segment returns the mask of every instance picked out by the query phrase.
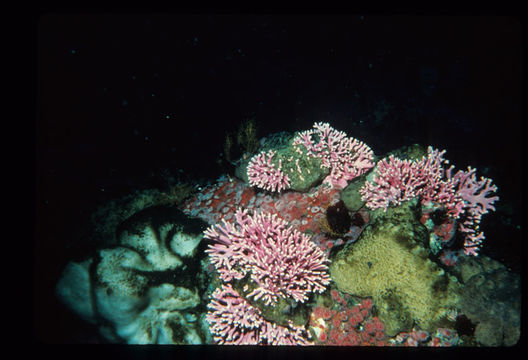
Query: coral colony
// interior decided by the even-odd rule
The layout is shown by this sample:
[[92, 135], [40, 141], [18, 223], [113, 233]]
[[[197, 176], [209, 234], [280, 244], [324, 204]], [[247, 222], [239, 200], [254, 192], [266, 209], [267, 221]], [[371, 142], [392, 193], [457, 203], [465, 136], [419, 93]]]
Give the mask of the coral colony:
[[372, 182], [367, 181], [361, 190], [362, 198], [370, 209], [382, 208], [386, 210], [389, 205], [399, 205], [403, 202], [417, 197], [421, 199], [421, 204], [426, 208], [435, 207], [444, 209], [449, 217], [455, 220], [465, 218], [460, 224], [458, 230], [465, 235], [464, 254], [474, 256], [478, 255], [478, 249], [484, 238], [483, 232], [479, 232], [479, 226], [482, 216], [490, 210], [495, 210], [492, 204], [500, 198], [497, 196], [485, 197], [497, 190], [497, 186], [491, 185], [491, 180], [483, 177], [477, 182], [475, 175], [476, 170], [469, 167], [467, 172], [460, 170], [452, 176], [453, 165], [446, 170], [441, 164], [449, 164], [443, 157], [445, 150], [441, 152], [429, 147], [427, 156], [418, 161], [401, 160], [392, 156], [382, 160], [377, 164], [374, 177]]
[[[492, 209], [499, 196], [489, 196], [498, 191], [489, 178], [476, 179], [475, 169], [453, 173], [454, 166], [446, 167], [445, 152], [429, 147], [427, 155], [418, 160], [403, 160], [391, 155], [375, 163], [373, 152], [367, 145], [336, 130], [326, 123], [315, 123], [313, 129], [297, 133], [288, 146], [290, 153], [279, 150], [262, 151], [251, 158], [247, 166], [247, 177], [250, 187], [240, 180], [223, 177], [186, 202], [184, 210], [189, 215], [201, 218], [212, 225], [203, 234], [211, 241], [206, 251], [221, 282], [212, 295], [206, 320], [217, 344], [289, 344], [447, 346], [457, 344], [457, 332], [442, 327], [431, 333], [418, 329], [403, 333], [391, 339], [386, 336], [384, 324], [372, 313], [372, 299], [354, 300], [350, 295], [331, 289], [332, 302], [313, 307], [307, 327], [290, 321], [274, 322], [264, 316], [263, 309], [286, 305], [294, 308], [306, 303], [312, 294], [323, 293], [331, 283], [328, 268], [330, 250], [333, 246], [355, 241], [363, 226], [352, 225], [347, 235], [340, 236], [322, 231], [320, 225], [326, 209], [338, 203], [341, 191], [354, 179], [372, 169], [359, 191], [368, 210], [387, 209], [416, 198], [423, 209], [421, 221], [430, 231], [430, 249], [445, 265], [453, 265], [458, 256], [476, 256], [485, 237], [479, 226], [482, 216]], [[323, 180], [312, 184], [307, 192], [289, 191], [305, 185], [308, 177], [316, 178], [316, 171], [321, 171]], [[465, 238], [461, 251], [448, 249], [457, 230]]]
[[263, 152], [253, 157], [248, 166], [247, 172], [249, 179], [250, 186], [254, 186], [273, 192], [279, 192], [290, 187], [288, 175], [281, 172], [282, 164], [280, 159], [277, 168], [272, 164], [271, 160], [275, 154], [275, 151], [271, 150], [267, 152]]
[[[279, 297], [286, 298], [290, 297], [298, 302], [305, 302], [310, 292], [323, 292], [330, 281], [327, 269], [328, 258], [307, 236], [289, 227], [286, 222], [275, 215], [259, 214], [248, 216], [247, 211], [238, 210], [235, 214], [236, 226], [226, 222], [221, 226], [211, 226], [205, 233], [205, 237], [218, 242], [209, 246], [210, 260], [220, 274], [220, 278], [226, 282], [236, 279], [242, 279], [249, 273], [253, 288], [250, 292], [249, 284], [244, 285], [245, 298], [262, 299], [265, 305], [275, 305]], [[213, 297], [221, 301], [215, 301], [208, 306], [214, 311], [206, 319], [212, 324], [211, 331], [221, 343], [234, 344], [258, 344], [264, 339], [270, 344], [278, 344], [307, 343], [307, 340], [299, 336], [299, 328], [290, 325], [291, 330], [280, 326], [273, 326], [259, 315], [258, 310], [253, 307], [228, 285], [223, 285], [222, 290], [214, 292]]]
[[275, 215], [263, 214], [248, 215], [247, 210], [239, 210], [235, 214], [236, 226], [224, 221], [223, 226], [217, 225], [210, 227], [205, 233], [205, 237], [216, 241], [217, 243], [209, 246], [210, 262], [217, 268], [221, 279], [227, 282], [233, 279], [242, 279], [248, 274], [257, 287], [245, 296], [254, 298], [255, 300], [262, 299], [266, 305], [275, 305], [279, 296], [285, 298], [290, 297], [297, 301], [303, 302], [308, 299], [307, 294], [311, 292], [323, 292], [330, 281], [326, 265], [328, 258], [307, 236], [288, 226], [287, 222]]
[[[292, 142], [296, 152], [302, 155], [304, 150], [307, 156], [322, 159], [322, 168], [330, 169], [330, 173], [323, 182], [339, 188], [344, 188], [349, 181], [362, 174], [374, 166], [372, 161], [373, 153], [369, 147], [356, 139], [347, 137], [345, 133], [335, 130], [326, 123], [316, 123], [313, 130], [309, 130], [299, 133]], [[290, 185], [288, 175], [281, 172], [282, 164], [280, 159], [278, 166], [274, 166], [271, 161], [276, 152], [272, 150], [255, 155], [250, 162], [247, 169], [250, 185], [271, 191], [280, 191], [284, 189], [288, 189]], [[296, 160], [298, 174], [302, 172]]]
[[306, 340], [306, 330], [301, 326], [296, 326], [290, 320], [287, 327], [280, 326], [266, 320], [262, 317], [259, 309], [251, 305], [248, 301], [241, 297], [237, 291], [232, 288], [230, 284], [228, 284], [216, 289], [213, 294], [213, 299], [208, 306], [212, 311], [208, 313], [206, 319], [210, 324], [210, 330], [214, 336], [215, 341], [220, 344], [233, 345], [253, 345], [257, 344], [280, 345], [310, 345], [310, 342]]
[[347, 137], [345, 133], [336, 130], [330, 127], [329, 123], [316, 123], [313, 130], [309, 130], [302, 132], [294, 138], [293, 144], [298, 153], [302, 153], [301, 147], [303, 147], [310, 157], [320, 158], [322, 161], [322, 167], [330, 169], [330, 173], [323, 182], [339, 188], [345, 188], [349, 181], [361, 175], [374, 166], [373, 160], [373, 152], [366, 144], [353, 138]]

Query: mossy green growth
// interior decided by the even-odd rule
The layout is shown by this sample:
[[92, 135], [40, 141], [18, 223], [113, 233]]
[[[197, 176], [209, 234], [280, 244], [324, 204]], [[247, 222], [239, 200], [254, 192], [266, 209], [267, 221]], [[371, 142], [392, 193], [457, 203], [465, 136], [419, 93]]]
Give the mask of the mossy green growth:
[[425, 147], [419, 144], [414, 144], [412, 145], [404, 146], [390, 152], [385, 155], [385, 157], [392, 155], [400, 159], [404, 160], [409, 159], [407, 160], [417, 161], [421, 160], [423, 156], [427, 157], [428, 153]]
[[238, 178], [244, 181], [246, 184], [249, 183], [249, 178], [247, 174], [247, 167], [252, 157], [248, 157], [250, 158], [242, 159], [240, 160], [236, 168], [235, 167], [234, 175]]
[[[340, 198], [345, 202], [345, 206], [351, 211], [356, 211], [365, 204], [361, 199], [361, 195], [359, 191], [364, 185], [365, 181], [373, 182], [375, 177], [379, 176], [376, 170], [378, 166], [375, 166], [366, 173], [351, 182], [343, 191]], [[427, 150], [422, 146], [418, 144], [412, 144], [414, 145], [405, 146], [389, 152], [381, 156], [375, 156], [376, 165], [382, 159], [387, 158], [391, 155], [403, 160], [419, 161], [423, 157], [428, 155]]]
[[361, 199], [361, 195], [359, 191], [364, 185], [367, 175], [368, 174], [364, 174], [352, 180], [345, 189], [342, 190], [340, 194], [340, 199], [344, 202], [345, 206], [349, 211], [353, 212], [357, 211], [365, 205], [365, 202]]
[[329, 173], [328, 169], [322, 167], [322, 163], [321, 159], [309, 156], [305, 151], [298, 152], [292, 147], [290, 146], [285, 148], [278, 150], [273, 159], [272, 162], [277, 167], [279, 163], [279, 160], [282, 165], [282, 172], [287, 175], [290, 181], [290, 189], [296, 191], [305, 192], [322, 181], [325, 176]]
[[297, 302], [291, 298], [278, 297], [277, 302], [273, 305], [266, 305], [262, 299], [255, 300], [255, 299], [246, 296], [250, 293], [258, 286], [247, 276], [240, 280], [233, 280], [232, 283], [233, 288], [246, 300], [253, 306], [259, 309], [264, 319], [278, 325], [284, 326], [288, 326], [288, 320], [291, 320], [295, 325], [304, 326], [308, 320], [308, 309], [305, 303]]
[[[322, 161], [318, 158], [309, 156], [304, 147], [293, 147], [293, 136], [284, 134], [272, 137], [261, 146], [259, 153], [265, 151], [274, 150], [275, 154], [271, 161], [272, 165], [278, 169], [280, 163], [280, 168], [283, 173], [288, 176], [290, 185], [289, 189], [301, 192], [305, 192], [320, 183], [329, 172], [329, 169], [322, 167]], [[249, 182], [247, 174], [247, 167], [251, 159], [241, 160], [235, 171], [235, 175], [247, 183]], [[277, 147], [270, 147], [270, 144], [275, 144]]]
[[360, 297], [372, 297], [379, 314], [379, 318], [385, 323], [387, 336], [393, 336], [402, 331], [410, 331], [415, 326], [427, 331], [434, 331], [440, 324], [445, 325], [446, 319], [450, 317], [457, 307], [458, 295], [460, 291], [460, 285], [455, 278], [447, 274], [428, 258], [429, 252], [423, 245], [427, 240], [427, 229], [419, 222], [420, 210], [416, 200], [405, 203], [398, 207], [390, 208], [385, 212], [381, 209], [373, 212], [371, 225], [365, 229], [357, 242], [350, 245], [337, 253], [330, 266], [331, 277], [341, 291]]

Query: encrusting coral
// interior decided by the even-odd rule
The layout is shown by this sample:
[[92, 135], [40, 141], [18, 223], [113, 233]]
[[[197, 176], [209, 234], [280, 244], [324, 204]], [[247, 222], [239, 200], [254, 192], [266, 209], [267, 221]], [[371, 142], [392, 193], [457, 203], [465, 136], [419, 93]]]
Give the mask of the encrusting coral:
[[371, 226], [367, 227], [357, 242], [346, 247], [338, 253], [330, 266], [330, 273], [339, 290], [360, 297], [372, 297], [380, 319], [385, 323], [387, 336], [393, 336], [402, 331], [409, 331], [415, 326], [430, 332], [449, 321], [449, 317], [456, 308], [460, 286], [455, 278], [447, 274], [428, 258], [428, 250], [421, 245], [427, 240], [427, 230], [418, 222], [419, 210], [415, 201], [409, 201], [396, 208], [389, 208], [386, 213], [380, 213]]

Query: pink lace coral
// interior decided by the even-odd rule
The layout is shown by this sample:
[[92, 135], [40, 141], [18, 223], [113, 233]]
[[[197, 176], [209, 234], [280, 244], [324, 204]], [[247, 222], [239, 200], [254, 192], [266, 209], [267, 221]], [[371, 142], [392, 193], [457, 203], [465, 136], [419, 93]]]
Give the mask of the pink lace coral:
[[206, 316], [206, 320], [210, 325], [210, 330], [214, 337], [215, 342], [220, 344], [237, 345], [254, 345], [258, 344], [277, 345], [312, 345], [307, 339], [306, 330], [301, 326], [296, 326], [289, 320], [287, 327], [274, 324], [264, 319], [259, 309], [251, 305], [248, 301], [241, 297], [237, 291], [233, 289], [231, 285], [227, 284], [216, 289], [212, 294], [213, 298], [208, 305], [209, 311]]
[[250, 185], [254, 186], [273, 192], [279, 192], [290, 187], [289, 177], [282, 172], [282, 164], [280, 159], [277, 166], [272, 163], [272, 159], [276, 152], [272, 149], [267, 152], [262, 152], [254, 156], [250, 161], [247, 168], [247, 173]]
[[422, 205], [433, 203], [443, 206], [451, 218], [458, 219], [464, 214], [464, 220], [459, 226], [459, 230], [466, 235], [464, 252], [468, 255], [477, 255], [479, 246], [484, 238], [483, 232], [479, 232], [479, 225], [482, 215], [494, 209], [492, 203], [500, 198], [498, 196], [486, 197], [496, 191], [497, 187], [491, 184], [491, 180], [482, 177], [478, 182], [475, 177], [475, 169], [469, 168], [468, 172], [460, 171], [452, 176], [453, 165], [446, 170], [443, 166], [449, 162], [442, 157], [445, 152], [428, 147], [428, 156], [418, 161], [403, 160], [390, 156], [378, 162], [372, 181], [366, 181], [360, 192], [368, 207], [372, 209], [382, 208], [386, 210], [389, 205], [399, 205], [403, 202], [416, 197], [420, 198]]
[[301, 152], [301, 145], [305, 148], [309, 156], [322, 159], [322, 166], [330, 169], [330, 173], [324, 181], [324, 182], [340, 188], [346, 187], [349, 181], [361, 175], [374, 166], [373, 159], [373, 151], [364, 143], [356, 139], [347, 136], [346, 133], [334, 129], [327, 123], [315, 123], [312, 130], [308, 130], [300, 133], [294, 138], [293, 145], [297, 147], [297, 151]]
[[290, 227], [286, 221], [274, 215], [259, 213], [249, 216], [247, 210], [238, 209], [235, 215], [235, 224], [230, 223], [223, 220], [223, 225], [214, 225], [205, 230], [205, 237], [217, 241], [206, 250], [209, 255], [211, 262], [219, 272], [221, 279], [227, 282], [233, 279], [241, 279], [249, 274], [254, 289], [244, 296], [252, 297], [256, 300], [262, 299], [266, 305], [275, 305], [279, 297], [285, 298], [290, 297], [299, 302], [307, 301], [309, 292], [323, 292], [330, 281], [330, 277], [327, 272], [329, 260], [325, 254], [311, 241], [309, 237]]
[[491, 210], [495, 210], [493, 203], [500, 198], [497, 196], [487, 197], [488, 195], [497, 191], [497, 187], [491, 184], [492, 180], [483, 177], [477, 182], [475, 174], [476, 170], [468, 166], [468, 171], [458, 171], [453, 178], [457, 185], [458, 190], [457, 192], [464, 201], [464, 205], [467, 210], [467, 217], [459, 226], [459, 231], [466, 234], [464, 246], [464, 254], [469, 255], [478, 256], [478, 249], [485, 237], [483, 232], [479, 232], [479, 226], [482, 216]]

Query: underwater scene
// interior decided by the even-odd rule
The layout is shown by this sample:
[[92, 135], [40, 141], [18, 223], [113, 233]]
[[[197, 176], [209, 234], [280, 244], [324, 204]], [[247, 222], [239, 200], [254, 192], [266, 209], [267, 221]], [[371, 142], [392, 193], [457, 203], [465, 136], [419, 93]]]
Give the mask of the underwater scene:
[[33, 309], [36, 341], [48, 344], [123, 344], [423, 347], [513, 347], [521, 342], [521, 73], [521, 23], [514, 17], [486, 16], [373, 16], [366, 14], [240, 14], [195, 12], [168, 14], [46, 14], [38, 23], [38, 100], [36, 128], [36, 217]]

